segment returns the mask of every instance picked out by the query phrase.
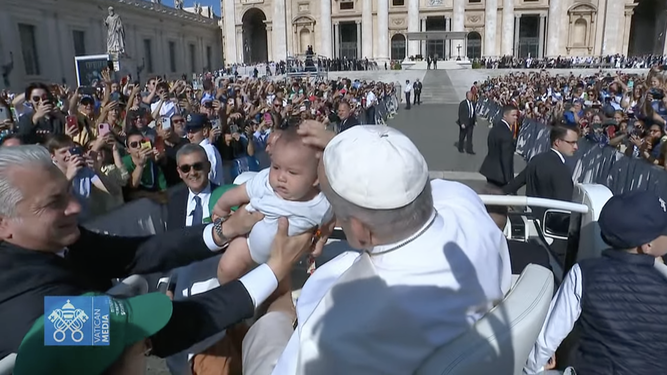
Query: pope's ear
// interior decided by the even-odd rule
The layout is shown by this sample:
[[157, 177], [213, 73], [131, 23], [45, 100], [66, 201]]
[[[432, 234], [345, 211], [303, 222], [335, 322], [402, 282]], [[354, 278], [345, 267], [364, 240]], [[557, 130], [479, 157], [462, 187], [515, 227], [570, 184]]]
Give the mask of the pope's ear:
[[12, 238], [11, 231], [11, 223], [9, 218], [2, 216], [0, 216], [0, 240], [4, 240]]

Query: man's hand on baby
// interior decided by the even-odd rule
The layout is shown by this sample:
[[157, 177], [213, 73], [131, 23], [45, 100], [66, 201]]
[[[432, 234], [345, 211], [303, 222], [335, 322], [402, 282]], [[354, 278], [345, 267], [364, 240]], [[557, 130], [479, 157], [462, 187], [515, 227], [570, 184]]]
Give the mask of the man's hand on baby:
[[[243, 205], [224, 222], [222, 228], [224, 237], [228, 240], [249, 233], [253, 226], [264, 218], [264, 215], [258, 212], [248, 212]], [[211, 219], [223, 218], [229, 215], [218, 215], [214, 212]], [[217, 244], [219, 240], [214, 230], [214, 241], [215, 239]]]
[[313, 257], [317, 257], [321, 255], [324, 247], [326, 244], [335, 227], [336, 221], [334, 217], [330, 222], [320, 227], [318, 230], [317, 236], [312, 240], [314, 240], [313, 245], [313, 250], [311, 254]]
[[276, 235], [272, 244], [270, 257], [266, 264], [272, 269], [278, 281], [289, 275], [292, 267], [302, 256], [311, 252], [314, 248], [313, 237], [313, 231], [308, 231], [304, 233], [292, 236], [288, 235], [289, 222], [287, 218], [282, 217], [278, 221], [278, 229]]
[[323, 151], [326, 146], [336, 134], [327, 130], [325, 125], [319, 122], [312, 120], [307, 120], [298, 125], [297, 133], [302, 137], [303, 143]]

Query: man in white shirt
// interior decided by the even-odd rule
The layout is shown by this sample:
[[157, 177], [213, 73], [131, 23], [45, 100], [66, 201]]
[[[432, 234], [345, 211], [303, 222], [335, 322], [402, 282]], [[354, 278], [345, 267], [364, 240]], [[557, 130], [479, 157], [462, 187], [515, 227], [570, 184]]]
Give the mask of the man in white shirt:
[[324, 148], [318, 173], [321, 188], [330, 203], [351, 247], [358, 250], [345, 252], [316, 270], [304, 286], [296, 307], [296, 328], [293, 333], [290, 325], [294, 318], [286, 311], [272, 311], [257, 321], [245, 338], [243, 348], [244, 375], [278, 374], [283, 375], [308, 374], [412, 374], [434, 350], [465, 332], [500, 300], [510, 288], [511, 274], [507, 243], [502, 233], [487, 214], [483, 203], [473, 191], [460, 183], [441, 180], [429, 181], [428, 166], [416, 147], [406, 136], [392, 128], [381, 126], [357, 126], [331, 139], [321, 124], [306, 121], [299, 129], [306, 143]]
[[211, 127], [211, 124], [207, 117], [203, 114], [193, 113], [186, 116], [186, 128], [187, 137], [190, 143], [197, 144], [204, 148], [208, 157], [210, 164], [209, 181], [218, 185], [224, 184], [223, 177], [222, 159], [220, 154], [216, 148], [211, 144], [208, 138], [208, 133]]
[[367, 91], [365, 105], [366, 115], [366, 120], [367, 124], [376, 124], [375, 113], [375, 106], [377, 103], [377, 97], [372, 88]]
[[404, 109], [409, 110], [411, 107], [411, 94], [413, 90], [413, 85], [409, 83], [411, 82], [408, 80], [406, 80], [406, 84], [404, 90], [405, 97], [406, 103], [406, 108]]

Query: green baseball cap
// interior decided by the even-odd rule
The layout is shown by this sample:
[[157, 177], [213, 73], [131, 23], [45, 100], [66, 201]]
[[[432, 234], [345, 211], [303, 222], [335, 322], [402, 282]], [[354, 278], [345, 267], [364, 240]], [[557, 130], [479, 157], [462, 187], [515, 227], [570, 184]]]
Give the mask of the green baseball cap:
[[[76, 374], [97, 375], [102, 373], [121, 357], [126, 348], [142, 340], [152, 336], [166, 326], [172, 315], [172, 302], [164, 293], [151, 293], [125, 299], [117, 299], [109, 296], [109, 346], [45, 346], [45, 316], [40, 317], [25, 336], [19, 348], [13, 374], [18, 375], [49, 374]], [[105, 296], [100, 293], [87, 293], [83, 296]]]

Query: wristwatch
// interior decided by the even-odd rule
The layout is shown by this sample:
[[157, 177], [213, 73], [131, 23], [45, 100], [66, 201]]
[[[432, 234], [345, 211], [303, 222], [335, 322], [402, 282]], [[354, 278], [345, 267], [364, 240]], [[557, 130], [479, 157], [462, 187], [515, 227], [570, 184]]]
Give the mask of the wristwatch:
[[212, 223], [214, 224], [213, 229], [214, 230], [216, 235], [220, 238], [222, 243], [223, 243], [223, 246], [229, 242], [229, 239], [224, 236], [222, 228], [222, 224], [227, 220], [229, 216], [227, 216], [223, 218], [218, 218]]

